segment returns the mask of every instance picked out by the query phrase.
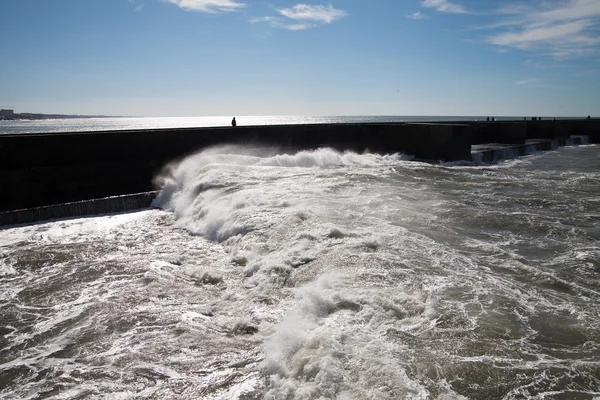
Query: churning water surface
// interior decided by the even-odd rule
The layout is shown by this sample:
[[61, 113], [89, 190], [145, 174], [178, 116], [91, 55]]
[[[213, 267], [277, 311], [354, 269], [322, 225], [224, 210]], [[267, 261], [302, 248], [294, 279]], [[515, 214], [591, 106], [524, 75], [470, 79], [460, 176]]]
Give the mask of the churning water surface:
[[125, 214], [66, 220], [0, 230], [0, 398], [49, 399], [109, 398], [116, 399], [592, 399], [600, 397], [600, 147], [580, 145], [492, 165], [466, 166], [434, 165], [409, 161], [400, 156], [342, 154], [326, 149], [289, 155], [254, 154], [234, 147], [207, 150], [169, 167], [157, 180], [164, 188], [153, 204], [161, 209]]

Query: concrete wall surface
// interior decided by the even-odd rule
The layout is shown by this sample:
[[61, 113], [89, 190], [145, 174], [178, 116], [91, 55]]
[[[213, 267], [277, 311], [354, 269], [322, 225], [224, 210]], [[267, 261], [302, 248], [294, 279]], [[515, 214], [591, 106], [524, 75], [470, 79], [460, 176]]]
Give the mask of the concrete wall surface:
[[582, 120], [572, 121], [572, 135], [585, 135], [589, 136], [590, 143], [600, 143], [600, 119], [593, 119], [589, 120]]
[[[39, 134], [0, 135], [0, 212], [11, 211], [150, 191], [155, 190], [152, 180], [167, 163], [210, 146], [222, 144], [236, 144], [253, 148], [264, 147], [288, 153], [328, 146], [341, 151], [389, 153], [399, 152], [414, 155], [417, 159], [437, 161], [471, 160], [471, 144], [492, 143], [524, 145], [526, 139], [548, 139], [563, 144], [572, 135], [587, 135], [591, 143], [600, 143], [600, 119], [548, 120], [539, 121], [476, 121], [427, 123], [331, 124], [222, 127], [218, 128], [189, 128], [146, 130]], [[29, 218], [28, 213], [19, 218]]]
[[37, 207], [12, 211], [0, 212], [0, 227], [4, 227], [19, 224], [26, 224], [38, 221], [59, 219], [102, 214], [110, 214], [142, 209], [150, 207], [158, 192], [146, 192], [127, 195], [81, 201], [42, 207]]
[[522, 122], [505, 122], [490, 122], [473, 124], [473, 140], [472, 144], [496, 143], [509, 144], [524, 144], [527, 138], [527, 125]]
[[360, 152], [369, 151], [384, 153], [401, 152], [411, 154], [420, 159], [433, 160], [470, 160], [471, 126], [450, 124], [331, 124], [198, 128], [122, 131], [37, 134], [0, 135], [0, 212], [154, 190], [152, 180], [165, 164], [207, 147], [220, 144], [236, 144], [252, 147], [277, 147], [286, 152], [323, 147]]

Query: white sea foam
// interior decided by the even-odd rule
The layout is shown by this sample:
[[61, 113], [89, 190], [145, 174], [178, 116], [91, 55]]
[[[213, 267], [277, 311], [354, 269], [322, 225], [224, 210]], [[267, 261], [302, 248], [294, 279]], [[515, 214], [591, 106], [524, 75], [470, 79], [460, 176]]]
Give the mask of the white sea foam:
[[[380, 357], [390, 347], [379, 329], [365, 331], [365, 326], [348, 323], [366, 318], [378, 325], [384, 321], [375, 322], [373, 317], [380, 315], [373, 306], [389, 310], [399, 319], [405, 318], [404, 310], [400, 311], [395, 304], [381, 298], [372, 300], [366, 296], [360, 299], [348, 297], [348, 287], [339, 283], [339, 277], [324, 275], [314, 282], [303, 287], [297, 293], [298, 299], [287, 315], [276, 327], [275, 331], [265, 343], [265, 368], [270, 376], [272, 388], [267, 394], [267, 398], [288, 398], [292, 399], [313, 398], [336, 398], [339, 394], [343, 398], [427, 398], [427, 392], [422, 386], [410, 379], [398, 365]], [[370, 381], [393, 382], [393, 386], [385, 388], [374, 387]], [[357, 383], [348, 379], [353, 375], [362, 376]], [[338, 323], [346, 328], [340, 331]]]
[[[0, 261], [2, 375], [7, 398], [49, 397], [57, 389], [63, 397], [139, 398], [404, 399], [451, 399], [512, 397], [535, 398], [540, 393], [592, 397], [597, 387], [600, 286], [598, 280], [597, 179], [593, 146], [554, 157], [549, 153], [491, 166], [450, 166], [406, 162], [399, 156], [384, 157], [321, 150], [294, 155], [258, 154], [234, 148], [214, 149], [171, 165], [161, 178], [165, 188], [155, 203], [170, 211], [153, 210], [124, 216], [88, 218], [2, 230]], [[567, 156], [569, 169], [560, 163]]]

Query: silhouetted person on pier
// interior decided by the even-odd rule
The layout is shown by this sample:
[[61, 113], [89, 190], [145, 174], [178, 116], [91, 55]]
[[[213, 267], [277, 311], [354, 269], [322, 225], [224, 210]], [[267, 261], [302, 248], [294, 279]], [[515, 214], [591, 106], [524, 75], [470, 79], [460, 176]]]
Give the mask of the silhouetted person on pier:
[[487, 122], [491, 121], [490, 120], [490, 117], [487, 117]]
[[586, 119], [589, 120], [591, 120], [591, 116], [588, 115]]
[[234, 116], [231, 122], [231, 125], [234, 127], [236, 127], [237, 123], [236, 124], [236, 119]]

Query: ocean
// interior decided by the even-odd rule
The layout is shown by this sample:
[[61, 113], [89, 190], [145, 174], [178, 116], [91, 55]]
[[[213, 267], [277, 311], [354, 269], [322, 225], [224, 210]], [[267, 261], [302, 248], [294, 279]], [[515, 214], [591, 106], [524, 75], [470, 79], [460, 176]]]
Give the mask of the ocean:
[[151, 210], [55, 221], [0, 229], [0, 399], [485, 399], [600, 399], [600, 148], [596, 145], [566, 147], [492, 164], [450, 165], [417, 162], [402, 154], [385, 155], [340, 153], [327, 148], [290, 155], [262, 154], [234, 146], [207, 149], [165, 168], [158, 180], [164, 185]]
[[[230, 126], [232, 116], [222, 117], [118, 117], [53, 119], [37, 120], [0, 120], [0, 134], [39, 133], [96, 131], [115, 130], [208, 127]], [[487, 117], [465, 116], [235, 116], [238, 126], [301, 124], [340, 123], [365, 123], [443, 121], [468, 121], [485, 120]], [[522, 120], [522, 117], [494, 117], [498, 120]]]

